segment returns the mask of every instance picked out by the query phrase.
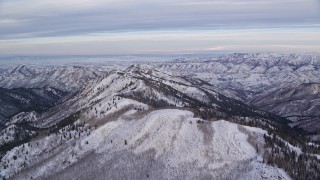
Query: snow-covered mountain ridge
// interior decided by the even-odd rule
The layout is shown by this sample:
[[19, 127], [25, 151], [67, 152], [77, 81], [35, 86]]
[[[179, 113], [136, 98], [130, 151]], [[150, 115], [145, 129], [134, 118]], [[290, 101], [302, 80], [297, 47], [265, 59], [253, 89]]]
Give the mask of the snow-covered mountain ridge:
[[[201, 79], [229, 92], [229, 94], [234, 94], [247, 104], [256, 106], [264, 110], [283, 116], [295, 121], [302, 121], [295, 124], [297, 128], [301, 128], [313, 134], [320, 128], [319, 117], [317, 113], [319, 108], [318, 102], [320, 93], [314, 88], [310, 94], [310, 88], [305, 84], [314, 84], [313, 87], [320, 83], [320, 54], [316, 53], [292, 54], [262, 53], [236, 53], [233, 54], [210, 58], [189, 58], [179, 59], [166, 63], [158, 64], [157, 67], [161, 70], [169, 71], [177, 75], [189, 76]], [[280, 94], [276, 97], [268, 96], [276, 91]], [[303, 122], [307, 122], [309, 126], [302, 126]], [[300, 95], [295, 95], [298, 93], [286, 93], [298, 91]], [[283, 96], [282, 92], [287, 94]], [[316, 135], [314, 138], [319, 139]]]
[[41, 88], [50, 87], [58, 89], [69, 92], [77, 92], [86, 85], [89, 81], [101, 76], [101, 75], [108, 70], [104, 68], [87, 67], [77, 66], [53, 67], [40, 68], [32, 67], [28, 67], [24, 65], [20, 65], [0, 75], [0, 87], [7, 88], [17, 88], [21, 87], [28, 88]]
[[169, 70], [178, 74], [182, 74], [199, 78], [207, 81], [220, 87], [226, 87], [230, 89], [235, 88], [249, 91], [242, 97], [246, 98], [249, 97], [253, 87], [258, 89], [253, 93], [258, 93], [265, 88], [271, 86], [279, 86], [288, 83], [302, 83], [319, 82], [320, 68], [320, 55], [315, 53], [311, 54], [295, 55], [297, 54], [284, 55], [269, 53], [264, 53], [262, 54], [234, 54], [210, 58], [204, 58], [194, 59], [195, 58], [186, 59], [188, 58], [175, 60], [169, 63], [158, 64], [158, 67], [163, 70]]
[[[263, 163], [256, 149], [247, 141], [248, 135], [239, 129], [238, 125], [222, 121], [197, 123], [201, 119], [193, 117], [193, 112], [170, 109], [151, 111], [143, 118], [129, 121], [121, 118], [116, 121], [109, 122], [93, 131], [88, 135], [72, 137], [63, 144], [63, 149], [50, 147], [61, 137], [52, 135], [45, 139], [49, 141], [44, 146], [36, 145], [43, 143], [42, 139], [36, 141], [27, 146], [17, 148], [3, 158], [10, 159], [14, 153], [20, 159], [23, 150], [31, 153], [27, 157], [27, 166], [32, 167], [15, 176], [16, 179], [32, 178], [66, 179], [72, 178], [79, 179], [85, 179], [89, 178], [100, 179], [106, 178], [111, 179], [164, 179], [169, 178], [180, 179], [209, 178], [253, 179], [276, 178], [291, 179], [288, 175], [282, 170]], [[245, 127], [249, 132], [255, 133], [255, 137], [258, 142], [265, 132], [260, 129]], [[34, 157], [41, 159], [46, 158], [41, 166], [37, 166]], [[20, 167], [9, 168], [19, 171]], [[263, 146], [263, 142], [259, 142], [259, 146]], [[44, 151], [39, 148], [45, 147]]]
[[[87, 82], [79, 92], [41, 114], [23, 113], [11, 118], [2, 134], [3, 139], [11, 140], [17, 133], [21, 134], [20, 140], [13, 143], [8, 143], [1, 147], [0, 173], [2, 177], [17, 179], [106, 179], [257, 179], [274, 179], [278, 178], [287, 179], [301, 179], [306, 172], [311, 180], [320, 176], [318, 172], [320, 161], [316, 156], [320, 153], [317, 143], [310, 143], [305, 139], [297, 134], [285, 123], [286, 119], [257, 109], [242, 102], [218, 88], [200, 79], [173, 75], [175, 74], [156, 70], [153, 66], [143, 65], [135, 65], [123, 70], [114, 70], [105, 72], [101, 75]], [[295, 174], [299, 171], [304, 173]]]
[[61, 91], [53, 88], [18, 88], [10, 89], [0, 88], [0, 104], [1, 102], [0, 111], [0, 123], [1, 125], [5, 124], [10, 118], [17, 114], [21, 112], [27, 112], [32, 111], [43, 112], [54, 106], [54, 105], [67, 96], [68, 92]]

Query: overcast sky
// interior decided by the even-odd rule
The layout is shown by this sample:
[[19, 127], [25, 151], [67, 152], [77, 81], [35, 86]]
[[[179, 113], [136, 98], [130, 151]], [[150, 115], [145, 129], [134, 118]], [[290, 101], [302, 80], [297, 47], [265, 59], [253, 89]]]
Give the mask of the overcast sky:
[[314, 0], [196, 0], [66, 0], [0, 0], [0, 54], [164, 54], [197, 53], [278, 51], [285, 52], [320, 52], [320, 0]]

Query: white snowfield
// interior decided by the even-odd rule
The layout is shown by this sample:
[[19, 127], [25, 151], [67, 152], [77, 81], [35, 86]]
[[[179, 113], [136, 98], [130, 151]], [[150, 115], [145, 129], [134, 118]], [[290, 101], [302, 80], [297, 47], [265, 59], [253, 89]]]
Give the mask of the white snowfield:
[[[204, 178], [211, 179], [290, 179], [283, 170], [262, 163], [260, 156], [256, 150], [248, 141], [248, 135], [239, 129], [239, 125], [222, 120], [211, 122], [194, 117], [193, 113], [186, 110], [168, 109], [150, 111], [142, 114], [129, 110], [125, 115], [131, 114], [133, 119], [122, 118], [126, 115], [121, 116], [118, 120], [108, 122], [94, 130], [89, 134], [65, 141], [59, 139], [60, 135], [54, 134], [46, 138], [35, 140], [28, 146], [24, 145], [30, 155], [20, 155], [27, 160], [27, 167], [13, 178], [18, 179], [28, 179], [32, 178], [47, 179], [161, 179], [200, 179]], [[9, 168], [0, 171], [2, 176], [11, 174], [15, 171], [21, 171], [12, 158], [15, 154], [19, 158], [15, 161], [21, 161], [19, 153], [23, 150], [21, 146], [15, 148], [5, 155], [2, 162], [10, 160]], [[253, 133], [258, 144], [264, 144], [261, 138], [266, 132], [258, 128], [243, 127], [248, 131]], [[36, 146], [37, 142], [42, 146]]]

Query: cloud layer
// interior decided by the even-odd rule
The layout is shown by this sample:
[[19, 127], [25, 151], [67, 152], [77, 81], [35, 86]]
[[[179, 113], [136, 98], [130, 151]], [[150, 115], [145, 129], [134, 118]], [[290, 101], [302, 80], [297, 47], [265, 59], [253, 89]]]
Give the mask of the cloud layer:
[[[108, 46], [113, 34], [120, 39], [126, 38], [127, 43], [133, 38], [141, 38], [136, 40], [140, 45], [147, 40], [138, 33], [154, 33], [153, 38], [176, 33], [181, 43], [185, 41], [194, 42], [195, 34], [200, 37], [203, 32], [219, 40], [212, 40], [204, 42], [202, 38], [203, 44], [208, 44], [214, 47], [203, 47], [207, 49], [220, 49], [225, 42], [218, 43], [222, 37], [228, 36], [230, 32], [235, 33], [239, 30], [238, 36], [233, 38], [241, 37], [244, 31], [250, 31], [257, 35], [261, 31], [277, 35], [276, 31], [297, 31], [307, 37], [304, 44], [299, 40], [290, 45], [302, 45], [316, 46], [320, 44], [307, 40], [311, 33], [317, 33], [320, 26], [320, 4], [318, 0], [202, 0], [106, 0], [2, 0], [0, 4], [0, 48], [10, 49], [14, 52], [20, 53], [22, 47], [29, 43], [32, 52], [37, 51], [37, 43], [52, 45], [66, 40], [76, 46], [84, 46], [74, 38], [83, 38], [82, 42], [98, 43]], [[127, 53], [141, 50], [132, 48], [130, 44], [123, 44], [121, 52], [128, 48]], [[282, 43], [271, 43], [272, 45], [287, 44], [293, 36], [285, 36]], [[159, 41], [159, 46], [155, 43], [155, 50], [160, 50], [165, 43]], [[185, 31], [185, 39], [180, 39], [179, 31]], [[222, 36], [212, 36], [216, 33]], [[221, 31], [228, 31], [224, 35]], [[175, 41], [176, 47], [180, 44]], [[228, 44], [236, 47], [237, 44]], [[12, 43], [17, 48], [11, 47]], [[167, 43], [173, 43], [169, 39]], [[55, 53], [65, 53], [59, 51]]]

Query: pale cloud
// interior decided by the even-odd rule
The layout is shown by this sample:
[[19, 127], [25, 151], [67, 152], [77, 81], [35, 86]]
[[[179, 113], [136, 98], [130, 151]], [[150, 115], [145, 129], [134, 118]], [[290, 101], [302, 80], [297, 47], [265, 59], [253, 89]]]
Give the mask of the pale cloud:
[[204, 49], [204, 51], [219, 51], [226, 50], [226, 48], [222, 46], [218, 46], [216, 47], [212, 47]]
[[[303, 45], [309, 49], [319, 44], [320, 15], [319, 0], [181, 0], [57, 0], [1, 0], [0, 5], [0, 53], [6, 52], [19, 53], [38, 53], [39, 49], [47, 54], [54, 53], [77, 53], [77, 49], [85, 49], [89, 53], [111, 53], [115, 52], [120, 53], [140, 52], [145, 48], [145, 52], [171, 52], [171, 50], [194, 52], [217, 47], [225, 47], [221, 50], [239, 49], [243, 43], [245, 48], [258, 44], [257, 47], [274, 49], [275, 45], [283, 45], [280, 49], [285, 49], [283, 46], [288, 45], [288, 49], [303, 49]], [[90, 51], [89, 47], [96, 47], [101, 46], [111, 50], [100, 49]], [[299, 48], [289, 48], [289, 45], [295, 45]], [[68, 46], [68, 52], [61, 47]], [[136, 48], [133, 43], [139, 44]], [[194, 43], [189, 45], [185, 43]]]
[[196, 30], [190, 31], [155, 31], [133, 32], [107, 33], [96, 33], [88, 35], [60, 37], [44, 37], [20, 39], [0, 40], [0, 53], [37, 54], [122, 54], [167, 53], [171, 54], [184, 53], [207, 53], [219, 51], [271, 51], [319, 51], [320, 43], [320, 31], [313, 30], [302, 28], [290, 30], [286, 29], [250, 30], [230, 30], [200, 31]]

